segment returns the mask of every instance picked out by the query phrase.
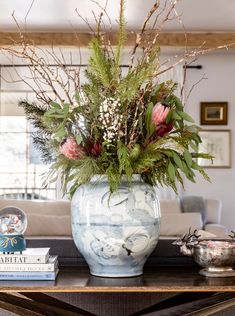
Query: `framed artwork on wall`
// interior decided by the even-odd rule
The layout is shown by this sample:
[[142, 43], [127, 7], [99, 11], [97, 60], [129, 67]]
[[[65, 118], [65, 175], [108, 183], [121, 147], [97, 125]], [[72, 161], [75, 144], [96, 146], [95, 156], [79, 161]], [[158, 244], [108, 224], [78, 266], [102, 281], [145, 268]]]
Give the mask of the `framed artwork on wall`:
[[228, 119], [228, 103], [226, 102], [201, 102], [200, 105], [200, 119], [201, 117], [200, 124], [203, 125], [227, 125]]
[[202, 130], [198, 133], [201, 138], [202, 142], [199, 146], [199, 152], [206, 152], [210, 154], [214, 157], [213, 161], [201, 158], [198, 158], [198, 165], [209, 168], [231, 168], [231, 130]]

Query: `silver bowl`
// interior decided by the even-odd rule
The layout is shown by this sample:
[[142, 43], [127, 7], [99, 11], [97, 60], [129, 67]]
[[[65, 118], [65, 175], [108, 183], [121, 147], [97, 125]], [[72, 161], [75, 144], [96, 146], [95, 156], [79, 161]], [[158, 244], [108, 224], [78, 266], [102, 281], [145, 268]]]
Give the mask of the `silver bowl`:
[[205, 238], [201, 240], [199, 234], [198, 237], [195, 233], [185, 235], [180, 239], [176, 240], [173, 244], [180, 246], [180, 250], [182, 254], [188, 256], [192, 256], [197, 264], [201, 266], [203, 269], [199, 271], [199, 274], [209, 277], [230, 277], [235, 276], [235, 270], [233, 269], [235, 266], [235, 239], [215, 239], [217, 238], [209, 239]]
[[228, 277], [235, 276], [235, 271], [232, 269], [235, 265], [235, 240], [219, 239], [213, 239], [207, 240], [205, 239], [200, 241], [197, 245], [194, 245], [192, 254], [195, 261], [197, 263], [204, 268], [198, 273], [205, 276], [216, 277]]

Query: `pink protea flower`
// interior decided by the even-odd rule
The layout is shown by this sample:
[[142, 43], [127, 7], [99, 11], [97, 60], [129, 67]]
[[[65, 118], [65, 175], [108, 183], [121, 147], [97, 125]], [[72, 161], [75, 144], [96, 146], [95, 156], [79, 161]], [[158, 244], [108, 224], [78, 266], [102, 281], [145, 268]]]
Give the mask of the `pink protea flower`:
[[157, 130], [157, 134], [158, 136], [162, 137], [170, 132], [173, 128], [173, 122], [170, 122], [172, 123], [166, 124], [164, 123], [159, 126]]
[[84, 156], [84, 151], [82, 147], [83, 146], [78, 145], [76, 141], [73, 137], [69, 137], [62, 142], [60, 146], [60, 152], [67, 158], [73, 160], [78, 160], [83, 158]]
[[165, 121], [170, 109], [167, 107], [158, 102], [153, 108], [152, 115], [152, 122], [157, 125], [159, 125], [166, 122]]
[[88, 137], [90, 138], [87, 138], [85, 145], [85, 149], [88, 155], [93, 156], [95, 158], [96, 158], [100, 155], [102, 150], [102, 146], [100, 142], [96, 141], [95, 142], [92, 138]]

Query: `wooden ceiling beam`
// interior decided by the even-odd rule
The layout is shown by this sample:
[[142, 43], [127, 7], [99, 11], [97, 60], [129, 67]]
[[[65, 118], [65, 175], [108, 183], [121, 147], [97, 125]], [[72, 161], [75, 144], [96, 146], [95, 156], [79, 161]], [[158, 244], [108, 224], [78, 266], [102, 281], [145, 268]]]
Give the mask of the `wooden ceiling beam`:
[[[36, 46], [64, 46], [68, 47], [71, 46], [75, 46], [86, 47], [89, 43], [93, 35], [89, 33], [80, 33], [50, 32], [33, 32], [31, 33], [25, 33], [25, 37], [31, 41]], [[233, 43], [235, 44], [235, 33], [187, 33], [187, 47], [198, 47], [202, 45], [207, 48], [215, 47], [223, 45], [227, 45]], [[184, 33], [171, 33], [161, 33], [158, 38], [158, 44], [163, 47], [184, 47], [186, 42]], [[19, 42], [19, 33], [9, 32], [0, 32], [0, 47], [12, 45], [15, 42]], [[128, 32], [127, 37], [126, 46], [133, 46], [136, 36], [136, 32]], [[143, 37], [142, 46], [144, 46], [153, 39], [153, 33], [149, 32]], [[111, 40], [110, 41], [114, 46], [117, 41], [117, 33], [113, 32], [114, 33], [104, 35]]]

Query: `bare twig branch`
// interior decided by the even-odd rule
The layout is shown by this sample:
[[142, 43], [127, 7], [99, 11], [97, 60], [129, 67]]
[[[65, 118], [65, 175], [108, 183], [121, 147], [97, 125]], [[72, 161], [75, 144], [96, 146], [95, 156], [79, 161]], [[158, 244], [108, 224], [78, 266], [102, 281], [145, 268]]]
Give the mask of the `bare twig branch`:
[[78, 17], [82, 19], [85, 24], [87, 25], [91, 32], [95, 35], [97, 33], [95, 31], [89, 22], [87, 18], [85, 18], [79, 13], [77, 7], [75, 10], [76, 14], [77, 12]]
[[158, 9], [160, 4], [160, 0], [157, 0], [154, 4], [150, 11], [148, 13], [144, 21], [140, 31], [136, 36], [136, 39], [134, 47], [132, 51], [131, 58], [131, 62], [130, 67], [134, 66], [133, 65], [135, 55], [136, 51], [139, 46], [141, 42], [142, 37], [151, 18], [157, 10]]
[[[227, 45], [222, 45], [217, 47], [205, 49], [197, 50], [193, 50], [189, 52], [185, 53], [181, 55], [177, 55], [173, 58], [179, 58], [174, 63], [162, 70], [158, 70], [154, 73], [154, 77], [156, 77], [166, 72], [180, 64], [184, 63], [186, 59], [187, 60], [189, 60], [191, 58], [195, 58], [199, 56], [207, 54], [207, 53], [223, 49], [227, 49], [227, 51], [229, 47], [235, 46], [235, 43], [231, 43]], [[169, 58], [168, 63], [170, 60]]]
[[34, 4], [35, 0], [32, 0], [32, 1], [26, 14], [24, 19], [25, 31], [27, 30], [27, 19], [32, 8]]
[[189, 98], [195, 87], [199, 84], [204, 80], [205, 80], [209, 79], [205, 76], [205, 72], [202, 77], [196, 82], [192, 85], [185, 99], [185, 104], [187, 104]]

